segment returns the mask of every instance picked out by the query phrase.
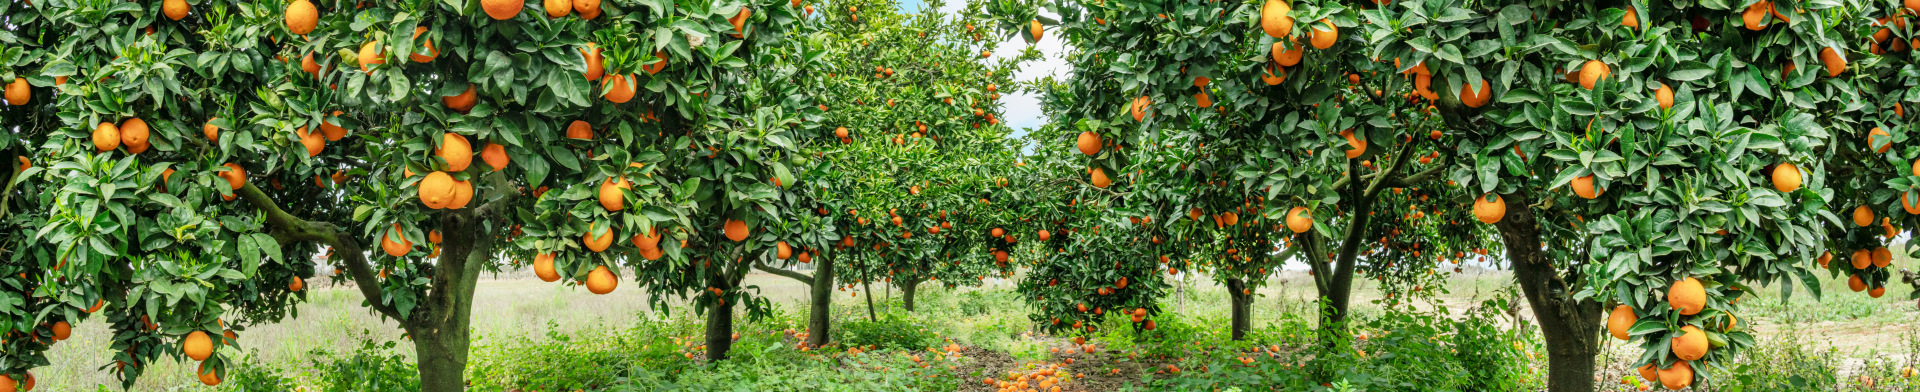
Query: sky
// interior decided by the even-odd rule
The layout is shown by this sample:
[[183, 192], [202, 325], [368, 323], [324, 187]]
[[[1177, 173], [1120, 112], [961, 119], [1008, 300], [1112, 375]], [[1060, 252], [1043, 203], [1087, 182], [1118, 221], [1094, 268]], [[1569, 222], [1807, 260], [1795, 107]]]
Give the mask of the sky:
[[[1015, 129], [1014, 138], [1024, 136], [1027, 130], [1044, 125], [1045, 121], [1040, 109], [1041, 105], [1039, 94], [1029, 91], [1003, 94], [1004, 109], [1003, 118], [1008, 127]], [[1068, 68], [1064, 60], [1065, 48], [1060, 39], [1044, 34], [1036, 48], [1042, 53], [1043, 59], [1024, 64], [1014, 76], [1015, 81], [1027, 82], [1051, 75], [1059, 79], [1065, 79]], [[995, 56], [1011, 55], [1027, 49], [1030, 45], [1016, 35], [996, 44], [991, 50]], [[914, 13], [922, 11], [927, 6], [923, 0], [899, 0], [901, 12]], [[965, 4], [965, 0], [949, 0], [938, 12], [953, 14], [959, 13]]]

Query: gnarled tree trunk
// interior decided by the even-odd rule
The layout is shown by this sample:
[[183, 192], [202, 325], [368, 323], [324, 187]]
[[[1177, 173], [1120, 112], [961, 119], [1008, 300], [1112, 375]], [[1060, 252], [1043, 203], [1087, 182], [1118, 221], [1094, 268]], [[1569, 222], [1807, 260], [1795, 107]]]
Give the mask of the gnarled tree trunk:
[[829, 342], [831, 309], [831, 300], [834, 284], [834, 257], [820, 257], [818, 268], [812, 276], [810, 313], [808, 323], [808, 336], [804, 343], [814, 348], [822, 346]]
[[1241, 279], [1237, 278], [1226, 279], [1231, 302], [1231, 310], [1232, 318], [1230, 326], [1232, 340], [1243, 340], [1250, 330], [1251, 322], [1251, 306], [1253, 297], [1248, 289], [1248, 285]]
[[1593, 392], [1600, 323], [1603, 305], [1595, 300], [1574, 300], [1568, 280], [1578, 281], [1578, 269], [1570, 269], [1571, 277], [1563, 278], [1542, 251], [1538, 225], [1525, 194], [1502, 195], [1508, 208], [1506, 215], [1496, 225], [1500, 232], [1517, 281], [1521, 287], [1539, 323], [1547, 345], [1549, 361], [1548, 390], [1555, 392]]

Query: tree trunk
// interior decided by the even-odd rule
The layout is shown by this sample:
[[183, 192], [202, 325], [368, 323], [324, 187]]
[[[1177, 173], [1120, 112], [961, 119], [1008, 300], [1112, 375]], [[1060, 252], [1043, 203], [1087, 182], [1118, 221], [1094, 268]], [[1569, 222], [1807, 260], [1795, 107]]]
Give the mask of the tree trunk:
[[902, 281], [901, 287], [903, 296], [902, 295], [905, 312], [914, 312], [914, 301], [919, 281]]
[[429, 392], [456, 392], [465, 391], [464, 371], [469, 350], [469, 331], [464, 324], [456, 327], [449, 325], [443, 329], [425, 328], [408, 328], [409, 335], [413, 341], [416, 351], [421, 390]]
[[818, 267], [813, 276], [813, 282], [811, 286], [811, 306], [808, 323], [808, 337], [804, 343], [811, 347], [818, 347], [823, 346], [829, 341], [831, 308], [831, 299], [835, 283], [834, 276], [834, 257], [820, 257]]
[[[732, 336], [734, 315], [733, 314], [734, 302], [726, 302], [712, 307], [709, 310], [705, 333], [707, 350], [707, 358], [710, 363], [725, 360], [733, 342]], [[737, 281], [723, 276], [715, 275], [709, 277], [709, 285], [730, 292], [735, 289]]]
[[1566, 281], [1579, 281], [1578, 269], [1569, 269], [1570, 276], [1564, 279], [1542, 250], [1538, 224], [1525, 196], [1521, 194], [1502, 195], [1508, 207], [1505, 217], [1495, 225], [1500, 230], [1516, 280], [1523, 290], [1543, 333], [1549, 354], [1548, 390], [1554, 392], [1594, 392], [1595, 358], [1599, 354], [1598, 339], [1603, 304], [1593, 300], [1573, 300], [1571, 288]]
[[1231, 301], [1231, 307], [1232, 319], [1230, 327], [1232, 340], [1243, 340], [1250, 330], [1251, 320], [1251, 309], [1252, 297], [1247, 289], [1248, 285], [1243, 280], [1236, 278], [1226, 280]]
[[874, 309], [870, 287], [870, 276], [869, 276], [863, 272], [863, 278], [861, 283], [862, 289], [866, 296], [866, 300], [867, 308], [869, 312], [870, 320], [877, 322], [877, 316]]

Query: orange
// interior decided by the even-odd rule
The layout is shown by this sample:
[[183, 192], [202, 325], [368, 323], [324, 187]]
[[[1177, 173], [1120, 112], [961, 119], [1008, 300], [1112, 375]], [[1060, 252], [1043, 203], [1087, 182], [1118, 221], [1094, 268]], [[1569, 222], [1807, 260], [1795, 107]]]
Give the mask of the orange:
[[1304, 47], [1298, 42], [1297, 38], [1289, 38], [1288, 42], [1284, 44], [1280, 42], [1273, 43], [1270, 50], [1271, 56], [1278, 65], [1283, 66], [1293, 66], [1298, 64], [1304, 56]]
[[1310, 45], [1316, 49], [1328, 49], [1336, 43], [1339, 35], [1337, 27], [1328, 19], [1321, 19], [1326, 27], [1312, 27], [1308, 30], [1310, 37]]
[[448, 173], [441, 171], [435, 171], [428, 174], [418, 183], [417, 194], [423, 204], [432, 209], [442, 209], [452, 205], [456, 194], [455, 188], [456, 182]]
[[313, 58], [313, 53], [309, 53], [304, 55], [301, 62], [301, 66], [303, 71], [313, 75], [316, 79], [321, 78], [321, 67]]
[[304, 283], [303, 279], [297, 276], [293, 276], [290, 280], [287, 286], [289, 291], [295, 291], [293, 292], [301, 291], [304, 287]]
[[668, 55], [663, 51], [657, 51], [654, 55], [658, 61], [654, 61], [649, 64], [643, 64], [642, 69], [651, 75], [656, 74], [664, 70], [667, 65]]
[[1137, 122], [1142, 121], [1147, 117], [1148, 111], [1152, 101], [1146, 96], [1140, 96], [1133, 100], [1130, 106], [1132, 116]]
[[1593, 183], [1594, 179], [1592, 175], [1588, 175], [1575, 178], [1571, 182], [1571, 186], [1575, 194], [1583, 198], [1592, 199], [1597, 198], [1601, 191], [1595, 187]]
[[481, 0], [481, 5], [487, 15], [496, 20], [505, 20], [510, 19], [519, 14], [524, 8], [524, 0]]
[[451, 202], [447, 208], [450, 209], [461, 209], [468, 205], [473, 195], [473, 191], [472, 184], [468, 181], [455, 181], [453, 188], [454, 194]]
[[1675, 355], [1683, 360], [1691, 361], [1703, 358], [1708, 350], [1708, 340], [1705, 332], [1694, 326], [1689, 325], [1682, 327], [1683, 335], [1672, 339], [1671, 347]]
[[1630, 306], [1626, 305], [1619, 305], [1610, 313], [1607, 323], [1607, 327], [1610, 334], [1617, 339], [1622, 340], [1629, 340], [1630, 337], [1628, 333], [1633, 324], [1637, 322], [1638, 317]]
[[1101, 137], [1096, 133], [1091, 131], [1087, 131], [1081, 133], [1078, 137], [1076, 143], [1079, 151], [1086, 155], [1092, 156], [1098, 154], [1102, 147]]
[[31, 93], [30, 86], [24, 78], [17, 77], [14, 81], [6, 85], [5, 92], [5, 98], [8, 104], [16, 106], [25, 104], [29, 102], [31, 97]]
[[1345, 150], [1345, 156], [1350, 159], [1356, 158], [1364, 154], [1367, 148], [1367, 143], [1356, 138], [1351, 129], [1343, 130], [1339, 133], [1347, 140], [1350, 149]]
[[1832, 251], [1825, 251], [1822, 255], [1817, 258], [1817, 263], [1822, 269], [1828, 268], [1828, 266], [1833, 257]]
[[572, 11], [572, 3], [568, 0], [544, 0], [544, 8], [547, 14], [551, 18], [557, 18], [565, 16]]
[[1626, 12], [1622, 19], [1621, 25], [1636, 30], [1640, 28], [1640, 25], [1635, 8], [1631, 6], [1627, 7]]
[[435, 155], [445, 160], [450, 172], [461, 172], [466, 170], [471, 164], [473, 152], [470, 144], [464, 136], [451, 132], [443, 133], [442, 144]]
[[1866, 206], [1863, 205], [1856, 208], [1853, 213], [1853, 222], [1860, 227], [1866, 227], [1872, 224], [1874, 217], [1874, 212]]
[[1475, 203], [1473, 207], [1473, 212], [1476, 218], [1484, 223], [1493, 224], [1501, 221], [1505, 214], [1506, 208], [1503, 198], [1495, 194], [1489, 193], [1475, 199]]
[[616, 212], [624, 209], [624, 192], [621, 190], [632, 190], [632, 183], [621, 177], [617, 183], [614, 178], [608, 178], [599, 186], [597, 195], [600, 203], [606, 210]]
[[1659, 370], [1658, 374], [1661, 384], [1665, 387], [1671, 390], [1678, 390], [1686, 388], [1690, 386], [1694, 375], [1690, 365], [1685, 361], [1677, 361], [1669, 368]]
[[101, 152], [111, 151], [117, 148], [121, 143], [121, 136], [118, 127], [112, 123], [108, 122], [102, 122], [96, 128], [92, 135], [92, 141], [97, 150]]
[[1312, 219], [1312, 211], [1305, 207], [1294, 207], [1289, 212], [1286, 218], [1286, 223], [1288, 228], [1295, 233], [1303, 233], [1312, 229], [1313, 222]]
[[380, 43], [376, 41], [368, 41], [361, 46], [357, 55], [357, 59], [360, 68], [364, 72], [370, 72], [370, 66], [386, 63], [384, 56], [380, 51]]
[[614, 237], [614, 231], [610, 226], [606, 233], [596, 237], [592, 235], [595, 231], [595, 224], [590, 224], [588, 229], [583, 233], [582, 240], [588, 249], [594, 252], [604, 252], [611, 244]]
[[785, 241], [781, 241], [776, 243], [776, 257], [779, 259], [789, 259], [792, 255], [792, 250], [789, 244]]
[[209, 141], [217, 144], [219, 128], [210, 121], [219, 119], [217, 117], [210, 119], [207, 123], [203, 125], [203, 134]]
[[1474, 90], [1471, 83], [1463, 84], [1460, 93], [1460, 99], [1463, 104], [1469, 107], [1476, 108], [1481, 107], [1490, 102], [1491, 98], [1490, 90], [1492, 85], [1483, 78], [1480, 83], [1481, 88], [1477, 91]]
[[1579, 75], [1580, 84], [1583, 88], [1591, 90], [1600, 80], [1612, 77], [1611, 76], [1610, 68], [1605, 64], [1597, 60], [1590, 60], [1582, 66]]
[[1659, 105], [1663, 109], [1671, 109], [1674, 103], [1674, 92], [1670, 87], [1662, 83], [1655, 91], [1655, 97]]
[[552, 282], [557, 281], [560, 277], [555, 270], [554, 261], [554, 255], [550, 253], [544, 253], [536, 256], [534, 264], [534, 270], [537, 276], [542, 280], [548, 282]]
[[509, 157], [506, 153], [503, 145], [497, 143], [489, 142], [483, 149], [481, 153], [482, 160], [490, 167], [492, 171], [498, 171], [506, 168], [510, 161]]
[[1872, 251], [1865, 249], [1861, 249], [1854, 251], [1849, 261], [1855, 270], [1864, 269], [1872, 264]]
[[1089, 168], [1090, 177], [1090, 181], [1092, 185], [1098, 188], [1105, 188], [1111, 185], [1111, 181], [1101, 168]]
[[442, 243], [443, 237], [439, 230], [431, 230], [427, 237], [429, 243], [438, 244]]
[[[17, 169], [20, 171], [24, 171], [31, 168], [32, 166], [31, 160], [25, 156], [17, 157], [20, 164]], [[170, 167], [168, 171], [169, 174], [172, 170]]]
[[164, 0], [162, 6], [163, 14], [169, 19], [177, 21], [188, 15], [190, 7], [184, 0]]
[[585, 121], [579, 120], [574, 120], [568, 127], [566, 133], [566, 137], [571, 139], [586, 140], [591, 140], [593, 136], [591, 125]]
[[119, 127], [121, 140], [121, 144], [127, 146], [131, 152], [138, 153], [146, 149], [150, 145], [148, 141], [150, 134], [150, 130], [147, 124], [142, 120], [138, 118], [130, 118], [123, 122]]
[[[410, 251], [413, 246], [409, 239], [405, 238], [400, 225], [394, 222], [390, 231], [381, 235], [380, 241], [382, 250], [391, 256], [398, 257], [404, 256]], [[398, 242], [394, 241], [394, 238], [399, 238]]]
[[1878, 127], [1873, 127], [1868, 136], [1869, 148], [1874, 150], [1877, 153], [1885, 153], [1891, 148], [1891, 135], [1886, 131]]
[[593, 19], [590, 17], [584, 16], [589, 14], [598, 15], [601, 9], [600, 6], [602, 0], [572, 0], [571, 4], [575, 11], [581, 13], [585, 19]]
[[1703, 310], [1706, 303], [1706, 295], [1702, 282], [1692, 277], [1688, 277], [1677, 282], [1673, 283], [1669, 290], [1667, 298], [1671, 307], [1680, 311], [1681, 315], [1694, 315]]
[[[326, 141], [338, 141], [344, 137], [348, 131], [337, 125], [327, 121], [323, 118], [320, 128], [324, 136]], [[334, 111], [330, 116], [337, 117], [342, 115], [343, 111]]]
[[71, 325], [66, 321], [59, 321], [54, 323], [50, 327], [50, 329], [53, 333], [53, 340], [58, 341], [63, 341], [71, 337]]
[[1260, 75], [1261, 80], [1268, 85], [1277, 85], [1285, 81], [1286, 75], [1285, 68], [1281, 67], [1276, 63], [1268, 63]]
[[1658, 380], [1658, 376], [1657, 373], [1659, 369], [1655, 364], [1647, 364], [1638, 368], [1638, 371], [1641, 378], [1649, 382], [1654, 382]]
[[1746, 10], [1742, 12], [1741, 16], [1744, 27], [1750, 30], [1756, 31], [1764, 29], [1768, 20], [1769, 15], [1774, 7], [1770, 1], [1759, 1], [1749, 6]]
[[222, 381], [218, 376], [216, 369], [207, 368], [207, 362], [203, 362], [199, 365], [199, 369], [197, 372], [199, 381], [208, 386], [218, 386]]
[[1879, 287], [1875, 287], [1868, 291], [1870, 298], [1880, 298], [1884, 295], [1885, 291], [1884, 285]]
[[196, 361], [203, 361], [211, 355], [213, 347], [210, 337], [204, 331], [193, 331], [185, 337], [183, 344], [183, 352], [190, 358]]
[[741, 220], [727, 220], [724, 225], [724, 234], [729, 240], [737, 242], [745, 240], [748, 236], [750, 230], [745, 222]]
[[1836, 77], [1847, 70], [1847, 60], [1833, 47], [1824, 47], [1819, 53], [1819, 58], [1821, 62], [1826, 68], [1830, 77]]
[[1852, 291], [1857, 292], [1865, 291], [1866, 287], [1867, 287], [1865, 283], [1858, 274], [1852, 274], [1848, 282], [1849, 287]]
[[1260, 23], [1263, 31], [1271, 37], [1276, 38], [1285, 38], [1290, 36], [1294, 21], [1290, 15], [1291, 7], [1282, 0], [1266, 0], [1262, 6]]
[[1776, 166], [1771, 177], [1774, 188], [1781, 192], [1793, 192], [1800, 188], [1802, 181], [1802, 175], [1796, 165], [1789, 163], [1783, 163]]
[[589, 273], [586, 283], [589, 292], [599, 295], [607, 294], [613, 291], [618, 285], [618, 278], [612, 274], [605, 265], [597, 267]]
[[471, 110], [477, 102], [476, 91], [474, 85], [471, 84], [461, 93], [454, 95], [441, 97], [444, 105], [449, 108], [458, 112], [465, 113]]
[[284, 13], [285, 24], [292, 34], [303, 35], [310, 33], [317, 27], [318, 12], [314, 5], [307, 0], [294, 0], [286, 9]]
[[612, 75], [611, 77], [605, 78], [602, 82], [605, 93], [604, 95], [608, 101], [618, 104], [627, 102], [633, 98], [635, 94], [633, 84], [637, 83], [634, 75]]
[[309, 132], [304, 126], [296, 130], [299, 143], [305, 147], [309, 157], [317, 156], [323, 151], [325, 144], [325, 140], [324, 136], [318, 133]]
[[421, 40], [420, 36], [427, 31], [427, 27], [423, 26], [417, 26], [412, 36], [416, 43], [424, 46], [427, 51], [423, 53], [419, 52], [409, 54], [409, 59], [417, 63], [427, 63], [437, 58], [439, 53], [437, 49], [430, 40]]
[[596, 43], [588, 42], [585, 48], [579, 49], [585, 61], [586, 69], [583, 74], [586, 80], [593, 81], [599, 80], [604, 74], [602, 49], [597, 47]]
[[220, 177], [227, 180], [232, 190], [237, 190], [244, 186], [247, 181], [247, 175], [245, 169], [236, 163], [228, 163], [223, 165], [226, 170], [221, 170], [216, 174]]
[[1878, 247], [1871, 252], [1871, 262], [1874, 267], [1885, 268], [1889, 266], [1892, 259], [1892, 255], [1889, 249], [1884, 247]]
[[747, 19], [751, 17], [752, 13], [751, 9], [743, 7], [732, 17], [728, 18], [729, 23], [733, 26], [736, 32], [733, 36], [738, 37], [744, 35], [744, 27]]
[[1043, 25], [1036, 19], [1029, 22], [1028, 31], [1034, 40], [1038, 40], [1042, 38], [1044, 33]]

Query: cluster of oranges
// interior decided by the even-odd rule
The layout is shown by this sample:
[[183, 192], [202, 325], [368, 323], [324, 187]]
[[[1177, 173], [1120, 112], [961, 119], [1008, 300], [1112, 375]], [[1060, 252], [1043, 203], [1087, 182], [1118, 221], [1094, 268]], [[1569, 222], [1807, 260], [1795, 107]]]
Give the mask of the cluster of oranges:
[[1066, 365], [1058, 363], [1036, 363], [1027, 365], [1027, 372], [1016, 371], [1003, 378], [983, 378], [983, 384], [988, 386], [995, 387], [997, 392], [1019, 392], [1023, 391], [1042, 392], [1058, 392], [1075, 378], [1084, 378], [1084, 374], [1069, 374], [1061, 369]]

